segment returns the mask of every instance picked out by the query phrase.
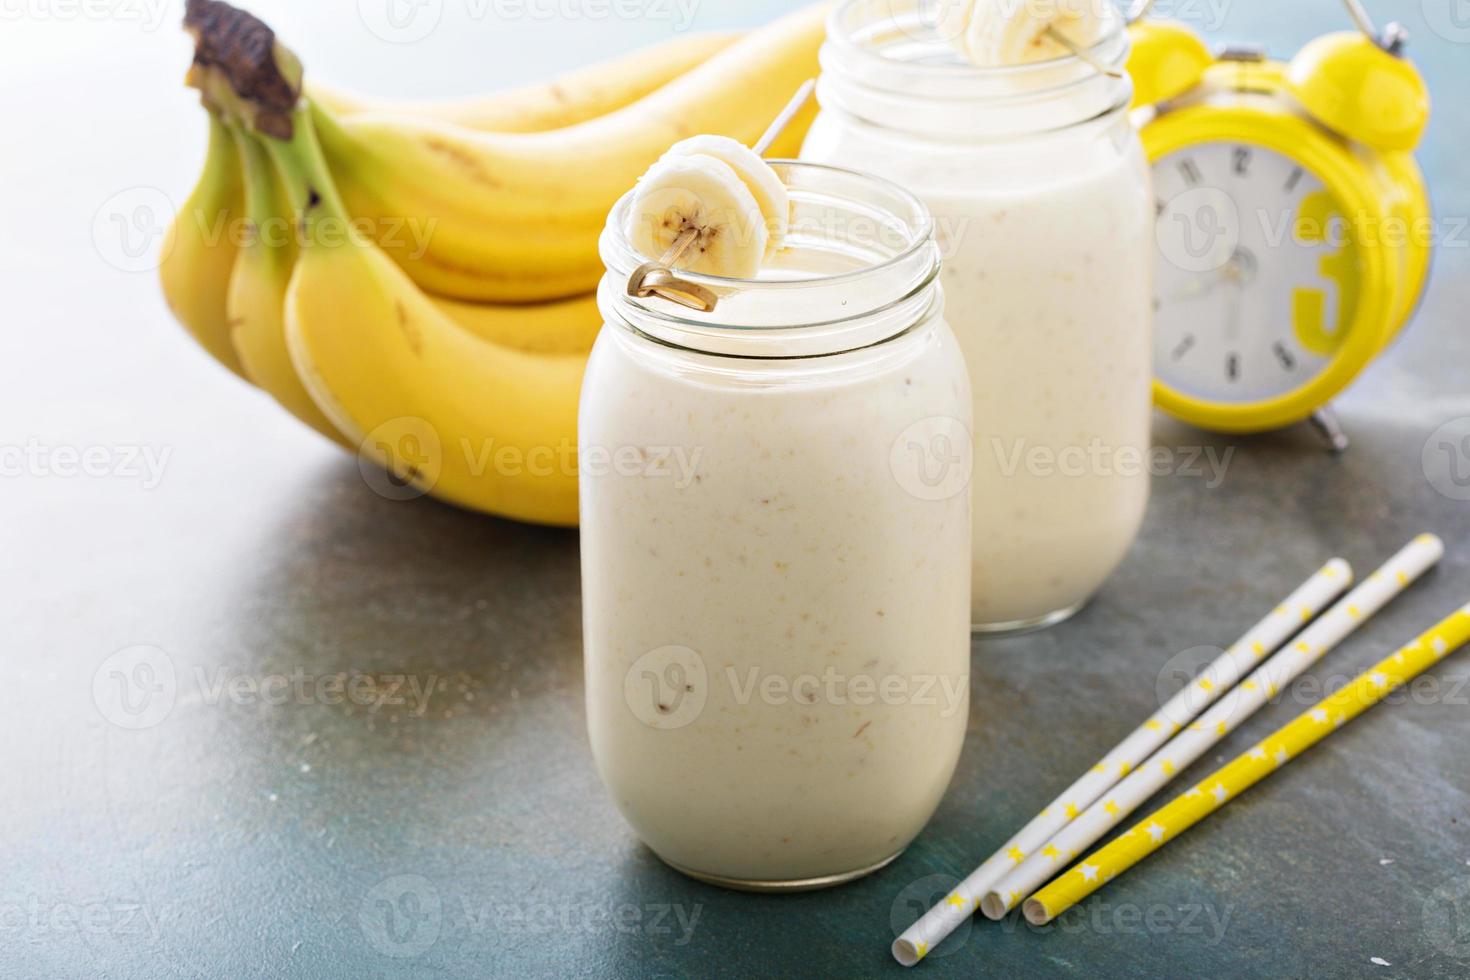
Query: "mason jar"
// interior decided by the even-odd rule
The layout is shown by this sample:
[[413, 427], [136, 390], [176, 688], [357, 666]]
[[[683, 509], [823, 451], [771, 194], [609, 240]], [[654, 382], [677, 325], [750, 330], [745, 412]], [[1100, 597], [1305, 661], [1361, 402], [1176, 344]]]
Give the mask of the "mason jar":
[[[968, 364], [974, 395], [973, 618], [978, 631], [1010, 631], [1059, 623], [1083, 606], [1118, 566], [1138, 532], [1149, 496], [1153, 204], [1146, 158], [1127, 114], [1132, 82], [1107, 76], [1074, 57], [1006, 68], [977, 68], [961, 61], [933, 25], [940, 22], [934, 0], [847, 0], [831, 14], [818, 91], [821, 110], [801, 152], [802, 159], [839, 163], [886, 177], [917, 192], [935, 215], [949, 319]], [[1130, 46], [1122, 16], [1116, 16], [1090, 55], [1121, 73]]]
[[897, 856], [929, 820], [953, 774], [968, 721], [970, 391], [962, 356], [945, 320], [932, 221], [916, 198], [888, 182], [820, 164], [775, 162], [793, 200], [788, 242], [753, 281], [680, 274], [719, 295], [712, 314], [626, 294], [629, 275], [642, 262], [623, 234], [627, 197], [612, 211], [600, 244], [607, 271], [598, 296], [606, 322], [590, 358], [581, 395], [579, 445], [586, 695], [590, 740], [600, 774], [621, 814], [658, 856], [681, 872], [728, 887], [789, 891], [835, 884], [877, 869]]

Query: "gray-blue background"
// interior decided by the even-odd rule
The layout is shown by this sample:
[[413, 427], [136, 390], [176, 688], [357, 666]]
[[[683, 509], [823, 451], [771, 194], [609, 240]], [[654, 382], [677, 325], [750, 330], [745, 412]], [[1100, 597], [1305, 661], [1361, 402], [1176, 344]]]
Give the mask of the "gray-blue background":
[[[886, 950], [893, 929], [982, 857], [1155, 703], [1154, 677], [1193, 647], [1227, 642], [1321, 560], [1340, 553], [1365, 570], [1421, 529], [1439, 530], [1452, 549], [1444, 565], [1312, 675], [1339, 682], [1470, 595], [1470, 506], [1434, 489], [1448, 484], [1421, 452], [1439, 425], [1468, 415], [1466, 87], [1470, 82], [1470, 5], [1461, 0], [1373, 2], [1375, 15], [1403, 19], [1438, 100], [1424, 154], [1445, 239], [1421, 319], [1341, 402], [1354, 450], [1332, 460], [1303, 428], [1249, 440], [1202, 435], [1160, 418], [1159, 444], [1236, 452], [1221, 485], [1182, 475], [1159, 478], [1143, 538], [1119, 574], [1081, 617], [1048, 634], [975, 646], [972, 725], [957, 780], [931, 827], [895, 866], [847, 889], [790, 898], [755, 898], [698, 886], [664, 869], [630, 837], [597, 782], [583, 735], [576, 537], [371, 495], [354, 465], [196, 351], [165, 311], [152, 273], [110, 264], [93, 224], [119, 193], [184, 198], [199, 168], [204, 117], [179, 82], [189, 55], [173, 2], [109, 0], [83, 10], [52, 0], [0, 1], [0, 298], [0, 445], [167, 453], [161, 481], [9, 471], [0, 477], [0, 582], [6, 631], [0, 646], [0, 849], [0, 977], [795, 976], [898, 974]], [[1470, 719], [1464, 659], [1447, 662], [1424, 697], [1376, 711], [1110, 887], [1056, 929], [977, 923], [920, 968], [928, 976], [1464, 976], [1470, 972]], [[519, 8], [443, 0], [437, 27], [416, 43], [390, 44], [370, 32], [353, 1], [256, 3], [321, 78], [385, 95], [457, 94], [539, 77], [667, 35], [682, 16], [612, 19], [479, 16]], [[160, 725], [135, 733], [108, 724], [93, 702], [93, 677], [108, 655], [137, 643], [166, 649], [181, 682], [176, 706]], [[424, 711], [216, 696], [214, 683], [342, 674], [440, 682]], [[1175, 3], [1180, 16], [1217, 23], [1216, 39], [1264, 40], [1279, 55], [1346, 20], [1334, 1], [1235, 0], [1220, 7]], [[793, 4], [705, 0], [694, 7], [693, 28], [757, 24]], [[1233, 754], [1299, 711], [1309, 687], [1266, 709], [1221, 749]], [[418, 898], [418, 917], [390, 936], [381, 899]]]

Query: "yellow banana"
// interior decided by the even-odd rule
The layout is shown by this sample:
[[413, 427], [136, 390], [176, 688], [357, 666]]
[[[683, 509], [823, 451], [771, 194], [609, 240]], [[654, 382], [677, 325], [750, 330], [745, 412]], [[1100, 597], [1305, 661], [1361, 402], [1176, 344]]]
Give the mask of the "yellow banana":
[[529, 352], [553, 354], [588, 354], [603, 323], [595, 293], [569, 299], [532, 304], [500, 304], [474, 303], [430, 295], [426, 297], [448, 318], [470, 333], [486, 341]]
[[732, 44], [740, 35], [736, 32], [698, 32], [638, 49], [632, 53], [559, 75], [546, 82], [522, 86], [470, 99], [442, 101], [378, 100], [314, 83], [307, 84], [307, 96], [337, 115], [388, 112], [430, 117], [471, 129], [493, 132], [535, 132], [561, 128], [590, 120], [630, 104], [680, 76]]
[[[560, 298], [590, 291], [602, 273], [596, 242], [609, 208], [673, 142], [698, 133], [724, 134], [749, 143], [758, 137], [803, 81], [817, 72], [817, 52], [824, 35], [825, 6], [818, 4], [751, 33], [675, 81], [623, 109], [577, 125], [549, 132], [522, 134], [482, 133], [436, 120], [379, 113], [337, 118], [318, 105], [315, 114], [323, 145], [350, 213], [370, 219], [383, 249], [425, 290], [462, 299], [519, 302]], [[795, 155], [812, 116], [810, 107], [771, 149], [774, 156]], [[403, 235], [405, 222], [423, 234]]]
[[246, 376], [295, 417], [333, 441], [352, 449], [307, 393], [292, 364], [285, 340], [284, 302], [297, 249], [291, 221], [280, 197], [274, 168], [264, 148], [239, 126], [231, 126], [244, 177], [244, 210], [248, 232], [238, 251], [228, 288], [227, 307], [232, 342]]
[[[284, 302], [297, 250], [292, 220], [267, 151], [239, 125], [231, 125], [244, 176], [246, 235], [239, 249], [230, 280], [227, 307], [232, 340], [246, 376], [301, 421], [341, 445], [355, 451], [311, 399], [292, 364], [285, 339]], [[476, 304], [435, 297], [429, 298], [445, 315], [474, 335], [505, 346], [533, 352], [587, 354], [603, 321], [594, 295], [550, 303], [526, 305]]]
[[160, 279], [165, 299], [176, 319], [209, 354], [228, 369], [244, 378], [242, 368], [231, 341], [225, 300], [237, 250], [231, 222], [239, 215], [242, 197], [241, 173], [234, 144], [223, 122], [212, 110], [209, 114], [209, 139], [204, 169], [199, 182], [172, 222], [162, 245]]
[[379, 248], [356, 233], [323, 158], [307, 110], [294, 112], [292, 139], [265, 141], [286, 183], [304, 238], [286, 298], [286, 336], [298, 373], [323, 412], [368, 456], [379, 460], [396, 476], [451, 502], [511, 518], [553, 525], [574, 525], [577, 519], [576, 412], [585, 355], [533, 355], [476, 338], [445, 316]]

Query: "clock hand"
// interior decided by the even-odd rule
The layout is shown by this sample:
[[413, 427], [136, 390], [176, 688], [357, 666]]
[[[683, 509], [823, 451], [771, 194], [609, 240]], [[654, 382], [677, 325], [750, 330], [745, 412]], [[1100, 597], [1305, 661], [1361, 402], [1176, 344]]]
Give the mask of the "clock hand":
[[[1241, 332], [1243, 308], [1243, 296], [1245, 285], [1243, 278], [1236, 273], [1227, 276], [1226, 281], [1234, 288], [1230, 289], [1227, 310], [1226, 333], [1227, 339], [1238, 340]], [[1231, 268], [1235, 265], [1233, 261], [1227, 268]]]
[[1244, 249], [1237, 249], [1221, 271], [1222, 278], [1233, 287], [1231, 291], [1226, 334], [1232, 339], [1238, 339], [1241, 331], [1243, 315], [1243, 298], [1245, 291], [1254, 278], [1257, 266], [1254, 254]]

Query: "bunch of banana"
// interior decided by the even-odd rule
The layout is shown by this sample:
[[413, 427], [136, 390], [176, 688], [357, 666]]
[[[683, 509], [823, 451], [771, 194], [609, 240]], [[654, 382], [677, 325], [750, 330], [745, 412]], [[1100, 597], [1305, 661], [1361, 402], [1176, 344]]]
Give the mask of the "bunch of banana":
[[[825, 11], [815, 7], [744, 36], [693, 35], [538, 86], [459, 103], [380, 103], [312, 86], [303, 97], [302, 67], [264, 23], [218, 0], [188, 0], [185, 22], [197, 45], [190, 78], [210, 112], [210, 145], [201, 182], [176, 219], [161, 276], [170, 307], [205, 349], [312, 428], [429, 493], [470, 508], [530, 522], [573, 526], [577, 521], [575, 429], [580, 376], [602, 321], [593, 291], [602, 272], [596, 243], [608, 210], [675, 141], [694, 132], [722, 133], [747, 143], [771, 121], [800, 82], [815, 73]], [[810, 117], [789, 128], [778, 150], [797, 147]], [[218, 229], [244, 226], [245, 234], [218, 236]], [[405, 225], [427, 236], [406, 242]]]
[[[750, 34], [651, 94], [611, 113], [561, 129], [530, 133], [481, 132], [428, 116], [378, 112], [341, 117], [314, 103], [314, 117], [330, 166], [349, 210], [381, 228], [380, 245], [420, 286], [437, 293], [475, 301], [522, 302], [560, 298], [593, 289], [602, 273], [597, 237], [612, 205], [672, 143], [701, 133], [725, 135], [749, 144], [757, 139], [803, 81], [817, 73], [817, 51], [824, 36], [825, 8], [820, 5], [791, 15]], [[426, 249], [394, 232], [404, 217], [435, 219]], [[773, 157], [797, 155], [812, 109], [771, 147]]]

